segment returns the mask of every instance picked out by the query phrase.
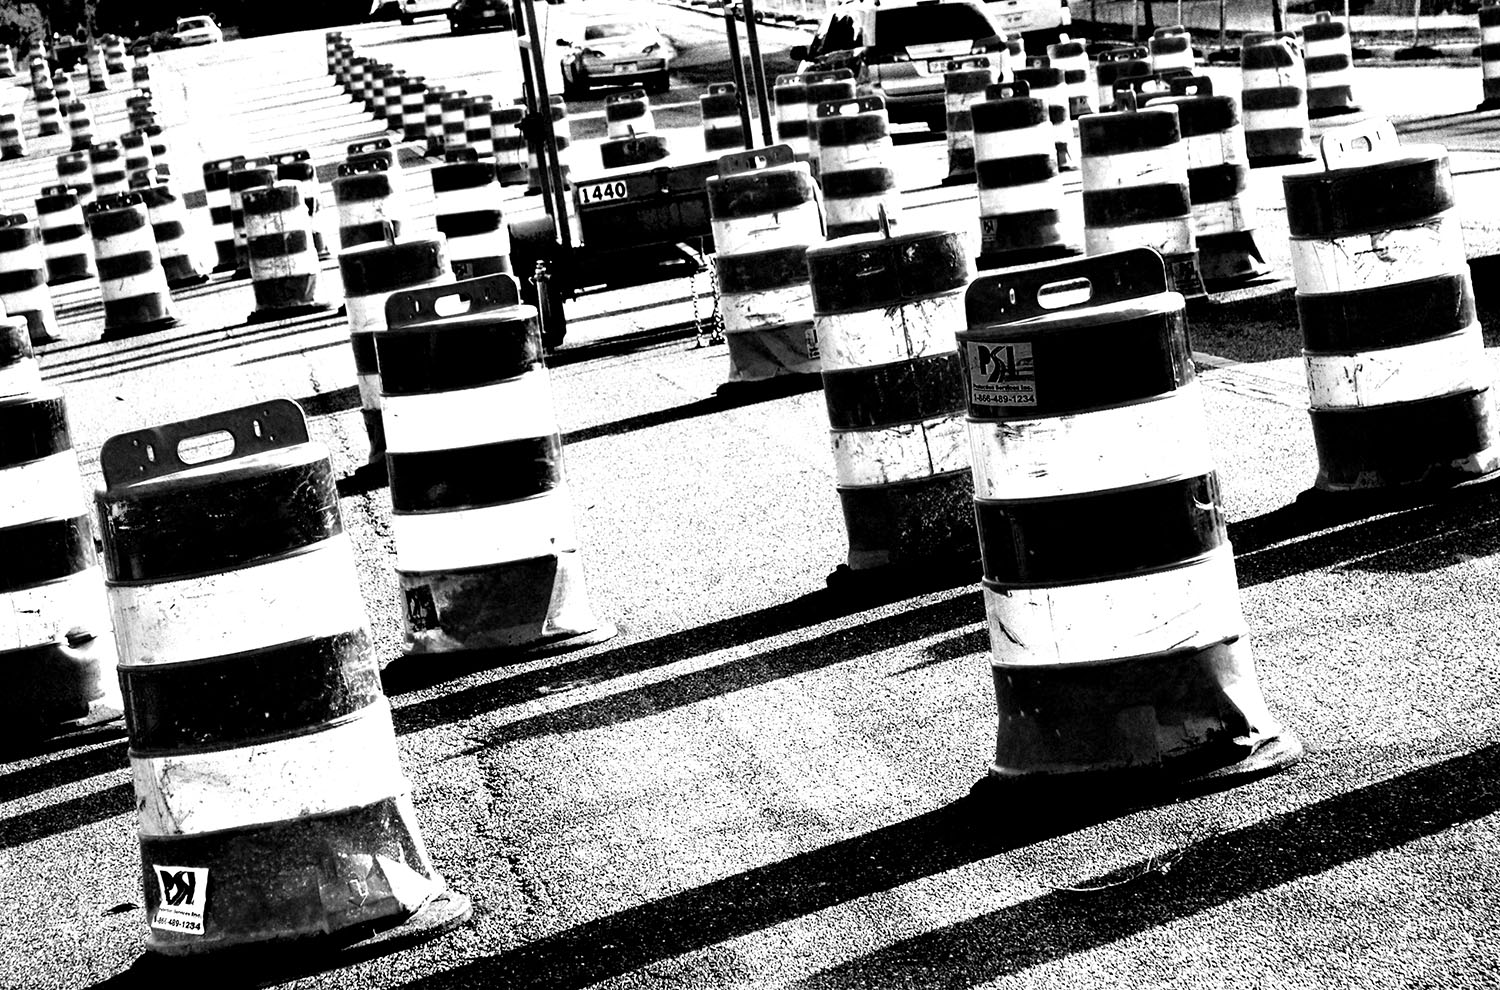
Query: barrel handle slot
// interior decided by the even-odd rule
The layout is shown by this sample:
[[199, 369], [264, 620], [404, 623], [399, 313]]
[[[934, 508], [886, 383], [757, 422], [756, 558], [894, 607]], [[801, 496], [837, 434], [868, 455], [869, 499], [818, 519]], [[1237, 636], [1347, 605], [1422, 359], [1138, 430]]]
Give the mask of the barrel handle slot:
[[1141, 247], [1105, 254], [1060, 261], [981, 276], [971, 283], [965, 295], [966, 322], [972, 330], [999, 323], [1011, 323], [1083, 305], [1099, 306], [1168, 292], [1165, 263], [1154, 249]]
[[1088, 278], [1080, 276], [1066, 280], [1048, 283], [1037, 289], [1037, 302], [1043, 309], [1054, 310], [1087, 303], [1092, 297], [1092, 284]]
[[471, 315], [490, 310], [513, 308], [520, 304], [519, 285], [513, 276], [497, 273], [449, 285], [440, 285], [395, 292], [385, 301], [386, 326], [393, 329], [466, 313]]
[[[306, 421], [301, 405], [288, 398], [278, 398], [257, 404], [112, 436], [103, 443], [99, 457], [106, 488], [112, 490], [185, 471], [191, 468], [309, 442]], [[225, 435], [231, 440], [227, 448], [222, 439]]]
[[718, 175], [724, 176], [793, 164], [796, 156], [788, 144], [779, 144], [744, 152], [739, 152], [721, 156], [718, 160]]

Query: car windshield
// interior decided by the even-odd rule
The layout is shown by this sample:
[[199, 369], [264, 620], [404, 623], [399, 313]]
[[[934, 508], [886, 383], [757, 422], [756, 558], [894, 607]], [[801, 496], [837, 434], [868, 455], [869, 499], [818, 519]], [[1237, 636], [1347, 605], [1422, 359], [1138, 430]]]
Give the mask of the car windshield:
[[209, 23], [207, 18], [196, 17], [181, 19], [178, 22], [179, 29], [191, 29], [207, 27]]
[[915, 46], [987, 39], [997, 35], [994, 26], [979, 10], [967, 5], [937, 5], [931, 6], [879, 9], [876, 15], [876, 38], [878, 47], [898, 50]]
[[609, 22], [592, 24], [585, 26], [584, 39], [588, 41], [621, 38], [642, 33], [647, 30], [645, 25], [640, 23], [618, 22]]
[[835, 14], [831, 18], [826, 30], [822, 35], [814, 39], [809, 48], [809, 58], [816, 58], [829, 52], [845, 51], [864, 46], [856, 17], [848, 14]]

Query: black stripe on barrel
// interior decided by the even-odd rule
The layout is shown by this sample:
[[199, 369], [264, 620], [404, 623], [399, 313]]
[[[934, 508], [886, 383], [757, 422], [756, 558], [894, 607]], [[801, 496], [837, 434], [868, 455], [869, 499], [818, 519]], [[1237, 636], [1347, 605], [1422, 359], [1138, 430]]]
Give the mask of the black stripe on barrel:
[[382, 698], [378, 664], [365, 629], [357, 630], [197, 661], [120, 666], [119, 673], [133, 757], [246, 747], [327, 729], [327, 723], [365, 709]]
[[271, 464], [214, 472], [195, 485], [191, 475], [175, 475], [175, 484], [155, 490], [148, 486], [128, 486], [126, 496], [112, 497], [108, 490], [98, 495], [108, 573], [116, 583], [167, 580], [219, 572], [301, 550], [342, 533], [335, 482], [326, 457], [315, 450], [288, 448]]
[[874, 429], [946, 416], [963, 407], [965, 399], [957, 352], [950, 352], [895, 363], [854, 369], [823, 370], [824, 392], [831, 428], [838, 431]]
[[817, 136], [820, 145], [826, 148], [869, 144], [888, 138], [889, 132], [887, 117], [883, 111], [848, 115], [836, 114], [817, 118]]
[[14, 526], [0, 528], [0, 559], [6, 562], [0, 570], [0, 593], [12, 592], [68, 577], [94, 565], [96, 552], [88, 514], [73, 517], [38, 520]]
[[1421, 343], [1462, 331], [1477, 320], [1475, 302], [1468, 273], [1451, 273], [1403, 283], [1366, 288], [1355, 292], [1295, 296], [1306, 349], [1313, 352], [1354, 353]]
[[821, 316], [873, 310], [962, 288], [969, 278], [967, 257], [957, 239], [926, 232], [858, 242], [832, 242], [807, 253], [806, 264], [814, 311]]
[[535, 319], [488, 321], [466, 325], [446, 325], [439, 331], [424, 331], [420, 326], [390, 328], [379, 335], [379, 364], [383, 366], [382, 391], [391, 396], [439, 393], [496, 384], [542, 367], [542, 345]]
[[[35, 357], [28, 328], [18, 321], [0, 321], [0, 369], [6, 368]], [[5, 425], [4, 399], [0, 399], [0, 468], [17, 461], [6, 461], [6, 442], [10, 428]], [[71, 448], [71, 440], [66, 434], [66, 422], [64, 418], [63, 426], [65, 433], [60, 441], [62, 445], [59, 449]], [[21, 397], [21, 401], [36, 401], [36, 392]], [[28, 435], [27, 430], [21, 426], [21, 434], [24, 440]], [[14, 455], [23, 461], [33, 459], [20, 454]]]
[[1215, 472], [1161, 481], [1138, 486], [1039, 499], [996, 501], [976, 499], [974, 505], [985, 583], [1003, 588], [1098, 582], [1167, 569], [1212, 551], [1227, 542]]
[[394, 195], [393, 184], [388, 173], [381, 171], [342, 176], [335, 180], [336, 199], [340, 203], [368, 202], [382, 200]]
[[807, 173], [786, 169], [762, 171], [729, 176], [711, 176], [707, 182], [710, 216], [720, 220], [757, 216], [793, 210], [811, 201], [816, 193]]
[[[72, 445], [63, 396], [56, 392], [46, 395], [30, 394], [0, 399], [0, 469], [8, 468], [70, 450]], [[28, 335], [23, 329], [17, 334], [7, 324], [0, 336], [0, 367], [8, 366], [33, 355]]]
[[1486, 388], [1419, 400], [1376, 406], [1310, 410], [1312, 431], [1319, 462], [1319, 486], [1356, 488], [1377, 476], [1385, 486], [1413, 483], [1438, 475], [1446, 476], [1448, 465], [1465, 462], [1492, 445], [1495, 425], [1490, 414], [1490, 390]]
[[806, 283], [808, 279], [806, 263], [807, 248], [804, 244], [769, 250], [717, 257], [716, 265], [721, 293], [753, 293], [773, 290]]
[[488, 186], [496, 180], [495, 163], [474, 161], [451, 163], [435, 167], [430, 173], [434, 195]]
[[[45, 284], [44, 271], [35, 269], [29, 269], [4, 272], [0, 272], [0, 295], [5, 295], [27, 291]], [[12, 308], [17, 304], [11, 303]]]
[[1249, 167], [1236, 162], [1188, 169], [1189, 197], [1192, 204], [1214, 203], [1233, 199], [1245, 191], [1248, 183]]
[[1272, 87], [1242, 91], [1241, 100], [1243, 109], [1247, 111], [1263, 111], [1295, 108], [1302, 105], [1305, 99], [1304, 91], [1297, 87]]
[[1282, 177], [1289, 230], [1292, 237], [1323, 238], [1389, 230], [1422, 222], [1453, 207], [1455, 200], [1446, 152], [1429, 152], [1419, 148], [1407, 149], [1400, 160], [1362, 162], [1358, 168], [1344, 168]]
[[427, 282], [440, 277], [448, 271], [440, 241], [424, 240], [383, 245], [375, 249], [344, 251], [339, 254], [339, 264], [346, 296], [363, 296], [393, 291], [402, 287]]
[[[1030, 345], [1036, 401], [1025, 408], [1027, 417], [1058, 416], [1151, 399], [1184, 386], [1195, 378], [1185, 311], [1178, 309], [1166, 312], [1128, 315], [1112, 312], [1041, 327], [1023, 324], [976, 332], [968, 346], [998, 348], [1019, 343]], [[969, 411], [974, 419], [989, 420], [1014, 416], [1014, 408], [970, 400]], [[963, 372], [970, 397], [976, 394], [973, 380], [976, 370], [964, 364]], [[1087, 362], [1075, 360], [1080, 353], [1090, 355]]]
[[1082, 153], [1086, 156], [1105, 156], [1160, 149], [1181, 141], [1181, 131], [1177, 113], [1165, 112], [1166, 108], [1152, 109], [1148, 108], [1138, 112], [1090, 115], [1080, 119], [1080, 139]]
[[821, 179], [825, 199], [846, 199], [877, 195], [897, 188], [893, 169], [883, 166], [834, 171], [824, 170]]
[[86, 211], [87, 223], [96, 238], [113, 237], [130, 233], [147, 228], [149, 221], [146, 209], [116, 208], [112, 209], [102, 204], [95, 204]]
[[474, 236], [493, 233], [504, 227], [501, 211], [492, 209], [454, 213], [438, 214], [435, 218], [436, 229], [447, 237], [459, 237]]
[[518, 439], [458, 448], [412, 452], [386, 452], [393, 510], [398, 513], [438, 512], [498, 505], [551, 492], [562, 483], [562, 443], [558, 434], [548, 436]]
[[137, 251], [106, 257], [97, 258], [97, 267], [100, 280], [105, 281], [128, 278], [147, 274], [157, 268], [159, 264], [156, 253], [152, 251]]
[[247, 240], [251, 255], [257, 259], [292, 256], [310, 250], [310, 236], [305, 230], [289, 230], [257, 235]]
[[1058, 175], [1057, 155], [1053, 154], [1036, 154], [997, 159], [985, 159], [976, 161], [976, 173], [978, 185], [986, 189], [1000, 189], [1046, 181]]
[[1083, 213], [1086, 226], [1116, 226], [1156, 221], [1166, 218], [1186, 216], [1192, 211], [1187, 186], [1174, 184], [1156, 184], [1120, 188], [1084, 191], [1083, 200]]

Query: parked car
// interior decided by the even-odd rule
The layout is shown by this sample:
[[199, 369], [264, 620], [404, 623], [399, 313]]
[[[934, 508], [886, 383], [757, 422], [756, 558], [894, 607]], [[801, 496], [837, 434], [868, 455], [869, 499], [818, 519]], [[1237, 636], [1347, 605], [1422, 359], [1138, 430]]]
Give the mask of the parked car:
[[223, 33], [211, 16], [203, 15], [177, 18], [174, 36], [180, 46], [189, 46], [224, 42]]
[[809, 44], [793, 46], [788, 53], [800, 62], [798, 72], [849, 67], [859, 82], [884, 97], [891, 122], [925, 121], [932, 130], [945, 130], [944, 77], [948, 60], [965, 55], [997, 52], [1006, 45], [1003, 33], [987, 9], [992, 5], [976, 0], [849, 0], [828, 10]]
[[574, 98], [585, 96], [591, 86], [641, 84], [651, 93], [666, 92], [669, 87], [670, 64], [676, 53], [670, 43], [649, 22], [602, 15], [589, 18], [581, 23], [581, 36], [573, 40], [560, 38], [556, 44], [569, 49], [561, 64], [565, 97]]
[[451, 32], [456, 34], [488, 30], [514, 30], [516, 19], [510, 0], [456, 0], [448, 15]]
[[368, 19], [377, 20], [398, 19], [403, 25], [411, 25], [418, 17], [446, 15], [454, 5], [454, 0], [372, 0]]

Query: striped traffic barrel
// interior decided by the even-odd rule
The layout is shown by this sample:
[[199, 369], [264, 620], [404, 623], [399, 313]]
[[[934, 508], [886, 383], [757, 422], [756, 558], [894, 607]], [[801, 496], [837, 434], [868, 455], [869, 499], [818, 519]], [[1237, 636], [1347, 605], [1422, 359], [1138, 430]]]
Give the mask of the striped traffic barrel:
[[1353, 64], [1352, 45], [1347, 25], [1324, 11], [1318, 13], [1314, 21], [1303, 25], [1300, 30], [1304, 44], [1308, 117], [1314, 119], [1359, 111], [1353, 100], [1352, 85]]
[[1177, 108], [1171, 105], [1088, 115], [1080, 120], [1084, 230], [1087, 254], [1103, 254], [1139, 246], [1149, 247], [1163, 255], [1173, 289], [1189, 297], [1202, 297], [1204, 292], [1198, 266], [1188, 176], [1188, 155], [1182, 137]]
[[818, 119], [821, 106], [827, 103], [854, 101], [858, 94], [856, 83], [847, 69], [802, 73], [802, 78], [805, 84], [806, 118], [808, 122], [808, 161], [815, 177], [819, 176], [820, 162]]
[[447, 164], [435, 166], [430, 173], [435, 202], [434, 211], [437, 230], [447, 238], [447, 252], [456, 277], [462, 279], [511, 271], [509, 233], [502, 211], [503, 199], [493, 162], [477, 160], [468, 149], [469, 160], [451, 160]]
[[67, 71], [60, 68], [53, 73], [51, 88], [60, 102], [71, 102], [75, 94], [72, 78]]
[[383, 116], [387, 129], [402, 133], [403, 125], [403, 113], [402, 96], [407, 77], [404, 71], [394, 68], [383, 78], [381, 98], [384, 111]]
[[70, 726], [119, 716], [121, 704], [115, 672], [116, 656], [104, 586], [63, 392], [37, 381], [25, 327], [15, 320], [0, 320], [0, 562], [0, 656], [7, 674], [6, 691], [0, 694], [0, 737], [47, 735]]
[[232, 209], [228, 183], [230, 174], [246, 163], [244, 155], [204, 162], [202, 168], [205, 194], [217, 257], [214, 272], [234, 270], [237, 266]]
[[520, 304], [517, 283], [509, 275], [491, 275], [450, 285], [395, 293], [386, 304], [388, 327], [373, 338], [381, 374], [397, 576], [403, 596], [407, 648], [415, 654], [478, 649], [572, 649], [613, 637], [616, 628], [597, 619], [590, 605], [562, 460], [562, 443], [554, 412], [536, 309]]
[[[110, 437], [99, 452], [106, 487], [96, 493], [109, 604], [116, 636], [138, 822], [149, 952], [174, 955], [204, 953], [250, 944], [315, 938], [415, 921], [414, 931], [437, 919], [450, 926], [469, 916], [467, 898], [449, 891], [427, 857], [402, 771], [357, 579], [353, 549], [341, 521], [336, 484], [326, 447], [309, 441], [301, 409], [287, 398]], [[211, 446], [190, 464], [181, 459], [184, 447], [227, 432], [232, 442], [226, 454]]]
[[127, 185], [136, 175], [145, 176], [148, 180], [155, 175], [155, 162], [148, 136], [144, 129], [136, 129], [120, 134], [119, 144], [123, 157], [123, 166], [126, 176]]
[[1316, 488], [1334, 491], [1456, 481], [1490, 473], [1500, 464], [1490, 381], [1446, 150], [1437, 146], [1398, 146], [1387, 123], [1377, 129], [1363, 128], [1340, 145], [1331, 134], [1322, 140], [1327, 169], [1283, 176], [1299, 320], [1303, 334], [1313, 436], [1319, 461]]
[[332, 183], [337, 214], [340, 248], [345, 249], [369, 243], [381, 243], [400, 234], [404, 215], [401, 198], [390, 169], [378, 160], [371, 160], [365, 165], [378, 167], [360, 170], [347, 161], [338, 167], [338, 175]]
[[243, 198], [248, 254], [255, 304], [248, 322], [261, 322], [323, 311], [332, 308], [320, 295], [318, 254], [313, 241], [311, 218], [297, 182], [279, 181], [271, 185], [246, 191]]
[[1311, 158], [1310, 125], [1306, 96], [1306, 71], [1302, 55], [1293, 38], [1281, 36], [1246, 36], [1241, 52], [1241, 103], [1248, 156], [1252, 167], [1307, 160]]
[[184, 288], [202, 284], [208, 280], [213, 267], [209, 248], [207, 231], [202, 224], [202, 218], [186, 208], [182, 198], [176, 195], [167, 183], [149, 184], [135, 189], [146, 205], [161, 263], [169, 288]]
[[945, 231], [855, 236], [809, 248], [807, 260], [837, 488], [849, 540], [848, 571], [859, 572], [890, 566], [910, 567], [945, 559], [974, 559], [973, 489], [963, 423], [964, 402], [954, 333], [963, 325], [963, 292], [972, 271], [959, 234]]
[[699, 99], [702, 132], [705, 151], [709, 154], [740, 150], [746, 146], [739, 114], [739, 97], [735, 83], [712, 83]]
[[22, 130], [19, 115], [13, 112], [0, 112], [0, 159], [13, 159], [24, 158], [27, 154], [27, 147], [24, 134]]
[[1170, 95], [1143, 94], [1142, 99], [1150, 105], [1169, 103], [1176, 106], [1188, 160], [1187, 172], [1200, 274], [1210, 285], [1258, 277], [1267, 271], [1254, 237], [1256, 223], [1254, 207], [1245, 197], [1250, 170], [1238, 105], [1234, 97], [1214, 95], [1209, 78], [1180, 74], [1171, 79]]
[[127, 70], [126, 51], [123, 38], [112, 34], [105, 36], [103, 40], [106, 66], [107, 70], [110, 74], [124, 74]]
[[94, 142], [94, 122], [93, 113], [88, 103], [80, 98], [76, 98], [62, 109], [67, 119], [72, 151], [86, 151]]
[[1047, 46], [1049, 64], [1063, 72], [1065, 93], [1068, 101], [1069, 115], [1073, 120], [1093, 111], [1097, 95], [1097, 85], [1091, 76], [1092, 65], [1084, 41], [1065, 39]]
[[235, 255], [235, 268], [231, 278], [237, 279], [248, 278], [250, 273], [247, 237], [243, 209], [243, 196], [246, 191], [270, 185], [275, 181], [275, 168], [257, 164], [255, 159], [228, 173], [228, 186]]
[[86, 65], [89, 84], [89, 94], [95, 94], [109, 91], [107, 71], [105, 67], [104, 54], [99, 46], [91, 44], [86, 49]]
[[1098, 102], [1095, 109], [1099, 111], [1111, 111], [1116, 109], [1116, 86], [1132, 86], [1136, 80], [1149, 79], [1153, 75], [1149, 54], [1144, 47], [1132, 46], [1107, 51], [1101, 54], [1095, 68]]
[[59, 339], [58, 324], [54, 306], [48, 286], [47, 264], [39, 224], [24, 213], [0, 215], [0, 311], [11, 319], [21, 319], [26, 322], [33, 345], [54, 342]]
[[656, 130], [648, 96], [642, 87], [629, 87], [618, 92], [608, 94], [605, 99], [604, 110], [607, 138], [621, 138]]
[[426, 117], [425, 96], [427, 85], [423, 76], [405, 78], [402, 88], [401, 103], [402, 140], [414, 142], [426, 139]]
[[48, 80], [49, 67], [47, 59], [38, 55], [32, 55], [27, 62], [31, 77], [33, 90], [44, 88]]
[[154, 122], [155, 114], [151, 97], [138, 95], [127, 98], [126, 103], [129, 123], [132, 128], [139, 128], [148, 122]]
[[96, 272], [92, 251], [92, 244], [85, 221], [82, 204], [77, 193], [65, 185], [43, 186], [35, 203], [46, 263], [48, 285], [58, 285], [96, 277]]
[[16, 71], [14, 53], [9, 45], [0, 45], [0, 78], [11, 78], [16, 76]]
[[53, 89], [38, 86], [34, 93], [35, 111], [38, 125], [37, 136], [42, 137], [63, 134], [63, 128], [60, 101]]
[[151, 81], [151, 75], [150, 66], [145, 63], [137, 63], [131, 67], [131, 84], [137, 86], [149, 86]]
[[1500, 3], [1489, 2], [1481, 6], [1478, 12], [1480, 35], [1479, 55], [1482, 77], [1482, 100], [1476, 109], [1485, 110], [1500, 108]]
[[452, 92], [442, 102], [443, 146], [445, 150], [467, 146], [467, 110], [470, 98], [464, 90]]
[[492, 98], [486, 94], [469, 98], [465, 111], [465, 133], [464, 146], [472, 150], [478, 158], [492, 158], [494, 154], [492, 116], [494, 108]]
[[87, 152], [95, 195], [101, 198], [124, 191], [128, 188], [128, 184], [124, 155], [120, 144], [116, 141], [102, 141], [89, 147]]
[[885, 102], [880, 96], [819, 103], [814, 121], [819, 164], [818, 171], [826, 214], [826, 232], [828, 239], [875, 231], [898, 220], [900, 213], [899, 191], [891, 164], [893, 148]]
[[363, 243], [340, 252], [338, 257], [363, 418], [369, 443], [369, 464], [383, 468], [386, 443], [382, 414], [380, 373], [375, 352], [375, 335], [386, 328], [386, 302], [393, 293], [406, 289], [449, 283], [455, 280], [446, 255], [445, 239], [393, 243], [381, 241]]
[[714, 264], [730, 365], [730, 382], [761, 381], [785, 374], [818, 373], [819, 365], [805, 255], [809, 246], [823, 240], [823, 217], [816, 184], [806, 163], [796, 162], [791, 147], [780, 145], [720, 157], [718, 174], [707, 179], [709, 213], [716, 251]]
[[356, 104], [363, 104], [363, 96], [370, 70], [370, 60], [363, 56], [356, 56], [351, 58], [348, 73], [348, 81], [345, 88], [352, 102]]
[[321, 228], [321, 201], [316, 170], [309, 149], [298, 149], [263, 157], [262, 162], [275, 165], [277, 182], [292, 182], [297, 185], [305, 210], [308, 215], [313, 247], [319, 259], [324, 260], [330, 257]]
[[777, 142], [792, 148], [796, 155], [803, 157], [808, 156], [810, 128], [806, 98], [806, 84], [801, 76], [796, 74], [785, 74], [776, 77], [773, 85], [772, 98], [775, 108], [776, 125], [775, 130]]
[[995, 72], [988, 57], [980, 56], [946, 61], [943, 75], [948, 173], [942, 183], [946, 185], [961, 184], [975, 181], [974, 167], [975, 157], [971, 105], [984, 99], [987, 87], [995, 81]]
[[526, 181], [527, 165], [527, 153], [526, 140], [521, 128], [525, 113], [524, 108], [512, 105], [494, 108], [491, 115], [491, 131], [498, 178], [502, 185], [522, 184]]
[[1300, 756], [1300, 743], [1270, 714], [1257, 683], [1192, 355], [1183, 296], [1169, 289], [1162, 260], [1147, 248], [1012, 269], [980, 277], [966, 290], [967, 327], [958, 333], [998, 720], [993, 779], [1020, 781], [1072, 776], [1078, 783], [1136, 777], [1141, 784], [1267, 772]]
[[1030, 96], [1026, 82], [997, 83], [987, 89], [987, 99], [970, 108], [975, 131], [976, 177], [980, 218], [981, 250], [976, 264], [983, 269], [1031, 263], [1079, 253], [1077, 223], [1065, 217], [1064, 189], [1058, 165], [1049, 108], [1043, 100]]
[[85, 208], [85, 216], [92, 236], [105, 318], [104, 332], [105, 338], [123, 336], [176, 326], [177, 321], [147, 209], [138, 193], [127, 192], [99, 199]]
[[1181, 24], [1156, 29], [1147, 44], [1154, 76], [1162, 78], [1177, 74], [1191, 74], [1194, 69], [1194, 56], [1190, 34]]
[[[551, 103], [550, 120], [559, 162], [562, 167], [567, 167], [571, 161], [567, 154], [570, 143], [570, 126], [568, 122], [568, 108], [562, 97], [554, 95], [550, 97]], [[528, 140], [528, 194], [540, 192], [542, 172], [540, 140]]]
[[1025, 67], [1014, 71], [1014, 81], [1027, 83], [1030, 97], [1045, 101], [1048, 109], [1048, 117], [1052, 127], [1054, 149], [1059, 169], [1069, 171], [1078, 169], [1080, 154], [1074, 124], [1069, 114], [1069, 101], [1062, 70], [1043, 63], [1044, 59], [1037, 58]]
[[393, 70], [389, 64], [373, 60], [367, 68], [364, 86], [361, 93], [361, 98], [368, 112], [378, 120], [383, 120], [385, 115], [384, 88], [386, 79]]
[[441, 155], [444, 143], [443, 118], [443, 102], [453, 95], [452, 91], [440, 85], [429, 85], [424, 95], [424, 131], [426, 143], [424, 152], [428, 157]]

